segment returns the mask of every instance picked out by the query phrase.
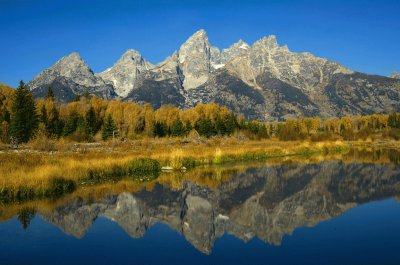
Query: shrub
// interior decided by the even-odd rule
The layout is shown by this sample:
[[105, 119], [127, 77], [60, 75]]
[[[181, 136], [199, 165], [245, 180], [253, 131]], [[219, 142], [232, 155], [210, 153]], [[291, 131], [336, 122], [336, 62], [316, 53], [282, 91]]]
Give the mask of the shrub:
[[400, 140], [400, 129], [392, 129], [394, 128], [390, 129], [386, 132], [385, 132], [383, 136], [391, 138], [395, 140]]
[[52, 198], [56, 198], [60, 197], [65, 194], [71, 193], [72, 192], [76, 189], [76, 185], [74, 181], [65, 179], [61, 177], [54, 177], [50, 180], [50, 184], [48, 189], [47, 190], [47, 194]]
[[310, 140], [314, 142], [327, 141], [335, 141], [339, 139], [341, 137], [332, 133], [326, 132], [322, 132], [320, 133], [316, 133], [312, 135], [311, 134]]
[[146, 158], [142, 158], [134, 160], [133, 160], [127, 163], [127, 171], [129, 176], [135, 177], [150, 176], [158, 176], [161, 170], [161, 166], [159, 162], [157, 160]]
[[45, 134], [41, 133], [40, 133], [29, 143], [31, 143], [31, 147], [35, 150], [42, 151], [56, 151], [57, 149], [54, 140], [48, 138]]
[[81, 178], [80, 182], [83, 183], [87, 184], [88, 183], [93, 184], [112, 181], [113, 182], [115, 182], [119, 180], [127, 175], [127, 171], [121, 166], [112, 166], [111, 168], [99, 169], [89, 169], [86, 174], [83, 178]]

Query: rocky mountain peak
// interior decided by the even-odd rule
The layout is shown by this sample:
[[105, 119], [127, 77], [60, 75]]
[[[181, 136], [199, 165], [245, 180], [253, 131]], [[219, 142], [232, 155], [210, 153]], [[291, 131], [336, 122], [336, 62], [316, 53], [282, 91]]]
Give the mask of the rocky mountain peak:
[[240, 39], [240, 40], [232, 45], [228, 48], [222, 50], [221, 55], [221, 64], [225, 64], [234, 58], [243, 54], [247, 52], [250, 48], [250, 47], [247, 43]]
[[[95, 75], [94, 73], [78, 53], [74, 52], [67, 56], [63, 57], [52, 66], [45, 70], [28, 82], [28, 86], [31, 90], [35, 90], [34, 95], [40, 96], [46, 93], [49, 86], [53, 87], [54, 90], [66, 90], [71, 91], [76, 95], [82, 95], [87, 89], [91, 93], [96, 94], [105, 98], [109, 98], [115, 96], [115, 94], [112, 86], [106, 85], [103, 80]], [[73, 96], [69, 95], [69, 97], [60, 98], [60, 100], [65, 100]], [[56, 95], [59, 91], [55, 91]]]
[[93, 85], [98, 82], [101, 82], [101, 80], [95, 80], [93, 72], [89, 67], [84, 61], [78, 53], [74, 52], [67, 56], [63, 57], [52, 66], [41, 73], [29, 82], [28, 85], [31, 89], [33, 89], [43, 84], [50, 83], [57, 77], [63, 77], [71, 79], [75, 82], [79, 84], [86, 85]]
[[249, 49], [250, 47], [248, 44], [241, 39], [239, 41], [232, 45], [232, 46], [236, 46], [242, 49]]
[[136, 85], [140, 74], [144, 71], [146, 71], [154, 67], [152, 64], [145, 60], [139, 52], [132, 49], [127, 50], [113, 66], [98, 74], [105, 82], [114, 86], [116, 94], [120, 96], [124, 97], [128, 95]]
[[83, 61], [83, 60], [79, 54], [80, 53], [75, 52], [71, 52], [70, 54], [62, 58], [61, 59], [60, 61], [64, 60], [79, 61]]
[[131, 60], [140, 59], [142, 58], [141, 53], [136, 50], [132, 49], [128, 49], [121, 57], [119, 60], [123, 60], [123, 61], [127, 60]]
[[270, 49], [276, 49], [280, 47], [277, 41], [277, 39], [275, 35], [269, 35], [271, 36], [267, 36], [254, 43], [254, 45], [252, 46], [262, 45], [267, 48]]
[[309, 53], [299, 53], [290, 51], [286, 45], [280, 47], [274, 35], [264, 37], [250, 46], [242, 40], [221, 51], [210, 44], [207, 34], [203, 28], [188, 38], [170, 57], [155, 66], [146, 61], [138, 51], [130, 49], [125, 52], [112, 67], [96, 75], [76, 52], [66, 56], [31, 80], [28, 84], [35, 97], [42, 97], [46, 95], [49, 86], [53, 87], [58, 100], [70, 101], [88, 91], [104, 98], [113, 98], [117, 96], [126, 100], [142, 103], [151, 102], [155, 108], [165, 104], [172, 104], [184, 108], [191, 107], [199, 103], [216, 102], [252, 119], [271, 120], [292, 118], [302, 116], [314, 116], [331, 117], [339, 115], [357, 115], [375, 112], [391, 112], [399, 110], [398, 100], [400, 93], [400, 77], [398, 73], [391, 74], [392, 78], [366, 75], [354, 72], [333, 61], [315, 56]]
[[77, 52], [72, 52], [72, 53], [66, 56], [61, 58], [53, 67], [53, 70], [57, 71], [60, 75], [67, 77], [72, 77], [78, 73], [80, 71], [87, 72], [91, 72], [92, 74], [92, 71], [86, 63]]
[[207, 35], [205, 31], [201, 29], [192, 35], [185, 43], [181, 45], [178, 52], [179, 66], [183, 73], [185, 77], [183, 84], [185, 89], [189, 89], [197, 87], [207, 81], [209, 75], [212, 70], [212, 64], [219, 64], [219, 49], [210, 45]]
[[400, 73], [395, 71], [389, 76], [392, 78], [396, 79], [400, 79]]
[[189, 39], [194, 38], [208, 38], [206, 31], [203, 29], [201, 29], [197, 31], [193, 34], [191, 35], [193, 36], [189, 37]]

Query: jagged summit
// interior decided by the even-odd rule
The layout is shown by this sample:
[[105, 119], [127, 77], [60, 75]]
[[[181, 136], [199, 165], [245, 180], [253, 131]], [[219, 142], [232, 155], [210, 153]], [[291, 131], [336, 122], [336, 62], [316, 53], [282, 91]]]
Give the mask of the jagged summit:
[[55, 64], [53, 69], [60, 71], [61, 74], [67, 74], [65, 75], [71, 74], [63, 70], [74, 70], [79, 68], [83, 68], [90, 69], [88, 65], [87, 64], [77, 52], [73, 52], [68, 55], [63, 57], [58, 61]]
[[277, 39], [275, 35], [271, 35], [264, 37], [253, 44], [253, 47], [259, 45], [261, 45], [269, 49], [275, 49], [280, 47], [277, 41]]
[[396, 79], [400, 79], [400, 73], [395, 71], [389, 76], [392, 78]]
[[31, 80], [28, 84], [31, 89], [34, 89], [40, 85], [48, 83], [52, 81], [57, 77], [64, 77], [73, 79], [76, 83], [84, 85], [95, 85], [96, 82], [102, 82], [102, 80], [97, 80], [94, 77], [93, 72], [77, 52], [73, 52], [68, 55], [63, 57], [59, 60], [51, 67], [47, 69]]
[[204, 29], [200, 29], [197, 31], [188, 38], [188, 40], [195, 38], [209, 38], [207, 37], [207, 33]]
[[63, 57], [52, 66], [41, 73], [28, 82], [28, 87], [32, 90], [35, 96], [42, 96], [46, 94], [49, 86], [53, 88], [56, 96], [61, 100], [65, 101], [72, 100], [77, 95], [82, 95], [87, 91], [102, 97], [105, 98], [111, 98], [115, 96], [113, 87], [108, 85], [99, 77], [95, 76], [95, 74], [77, 52], [73, 52], [67, 56]]
[[197, 87], [205, 83], [208, 79], [209, 75], [212, 70], [212, 64], [219, 64], [220, 57], [220, 53], [219, 49], [210, 45], [207, 35], [205, 30], [201, 29], [187, 39], [187, 41], [182, 44], [178, 50], [179, 66], [183, 73], [185, 77], [183, 84], [184, 89], [189, 89]]
[[105, 82], [114, 86], [116, 94], [122, 97], [126, 97], [135, 87], [137, 83], [139, 76], [142, 72], [147, 71], [155, 66], [145, 60], [139, 52], [133, 49], [127, 50], [113, 66], [98, 74]]
[[262, 120], [281, 120], [303, 116], [318, 116], [326, 117], [400, 111], [400, 82], [398, 73], [388, 77], [372, 76], [355, 72], [333, 61], [306, 52], [298, 53], [290, 51], [286, 45], [280, 46], [275, 35], [266, 36], [250, 45], [241, 40], [222, 50], [212, 45], [204, 29], [200, 29], [192, 35], [170, 56], [155, 66], [145, 60], [137, 50], [129, 49], [111, 67], [96, 75], [76, 52], [62, 58], [30, 81], [28, 85], [37, 98], [45, 95], [50, 84], [58, 98], [64, 101], [72, 100], [75, 96], [84, 94], [86, 90], [105, 98], [112, 98], [117, 96], [121, 99], [141, 103], [151, 102], [155, 108], [165, 104], [173, 104], [182, 108], [192, 107], [199, 103], [207, 103], [216, 102], [226, 106], [238, 113], [242, 113], [248, 118]]
[[74, 51], [75, 52], [72, 52], [68, 55], [62, 58], [61, 60], [64, 60], [62, 59], [67, 60], [65, 59], [72, 60], [79, 60], [83, 61], [83, 60], [80, 55], [79, 53]]
[[239, 56], [247, 52], [250, 48], [249, 44], [248, 44], [241, 39], [240, 40], [232, 45], [228, 48], [222, 50], [221, 55], [221, 64], [225, 64], [234, 58]]

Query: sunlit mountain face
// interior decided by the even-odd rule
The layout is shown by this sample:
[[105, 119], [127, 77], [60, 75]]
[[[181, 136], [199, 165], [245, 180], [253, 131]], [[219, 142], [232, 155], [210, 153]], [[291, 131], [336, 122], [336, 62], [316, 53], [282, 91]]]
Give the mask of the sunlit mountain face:
[[332, 60], [318, 57], [306, 52], [302, 53], [291, 52], [286, 45], [279, 45], [274, 35], [264, 37], [250, 45], [241, 40], [224, 49], [213, 46], [204, 30], [199, 30], [191, 36], [170, 56], [163, 61], [154, 65], [148, 62], [137, 50], [128, 49], [114, 65], [99, 73], [95, 73], [76, 51], [64, 57], [29, 81], [28, 85], [36, 97], [45, 97], [49, 86], [53, 88], [56, 99], [65, 102], [72, 101], [78, 95], [84, 95], [86, 91], [106, 99], [116, 98], [141, 103], [150, 103], [156, 108], [166, 104], [172, 104], [182, 108], [192, 107], [199, 103], [208, 103], [215, 102], [228, 107], [237, 113], [244, 114], [246, 118], [265, 121], [282, 120], [303, 116], [312, 116], [331, 117], [400, 111], [398, 101], [400, 97], [400, 81], [395, 74], [390, 77], [371, 75], [356, 72]]

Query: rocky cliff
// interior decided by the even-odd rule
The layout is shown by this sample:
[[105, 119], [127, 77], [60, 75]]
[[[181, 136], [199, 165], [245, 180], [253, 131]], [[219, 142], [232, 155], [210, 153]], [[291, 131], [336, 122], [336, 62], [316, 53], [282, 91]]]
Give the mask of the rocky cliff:
[[96, 75], [76, 53], [63, 58], [54, 65], [41, 73], [28, 83], [35, 96], [42, 97], [47, 91], [48, 86], [52, 86], [57, 98], [62, 101], [69, 101], [77, 95], [82, 95], [87, 91], [105, 98], [119, 97], [125, 100], [142, 103], [149, 102], [155, 107], [165, 104], [173, 104], [185, 109], [200, 103], [216, 102], [227, 106], [237, 113], [242, 113], [248, 118], [263, 120], [282, 120], [302, 116], [313, 116], [332, 117], [346, 115], [358, 115], [374, 113], [388, 113], [400, 110], [400, 80], [396, 74], [388, 77], [369, 75], [355, 72], [333, 61], [315, 56], [309, 53], [298, 53], [290, 51], [288, 47], [279, 45], [275, 36], [265, 37], [250, 45], [241, 40], [227, 48], [221, 50], [211, 44], [205, 31], [200, 30], [187, 39], [173, 54], [160, 63], [153, 65], [144, 59], [138, 51], [128, 50], [114, 65], [103, 72]]

